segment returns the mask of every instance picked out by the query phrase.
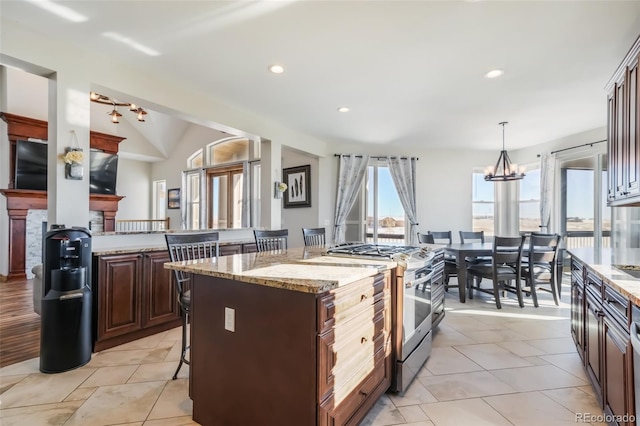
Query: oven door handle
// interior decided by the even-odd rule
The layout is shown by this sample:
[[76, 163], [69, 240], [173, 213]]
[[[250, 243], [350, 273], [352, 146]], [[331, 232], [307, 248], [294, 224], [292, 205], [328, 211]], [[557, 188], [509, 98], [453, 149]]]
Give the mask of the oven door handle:
[[416, 280], [405, 282], [405, 288], [411, 288], [415, 286], [419, 286], [419, 285], [431, 280], [432, 278], [434, 273], [430, 271], [430, 273]]

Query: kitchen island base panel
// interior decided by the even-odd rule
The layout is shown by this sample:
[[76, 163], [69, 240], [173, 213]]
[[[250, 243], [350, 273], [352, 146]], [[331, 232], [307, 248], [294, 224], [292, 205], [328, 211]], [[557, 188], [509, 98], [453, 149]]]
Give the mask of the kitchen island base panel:
[[[193, 400], [193, 419], [204, 426], [223, 425], [305, 425], [316, 424], [316, 298], [311, 294], [277, 289], [210, 276], [194, 275], [192, 292], [190, 394]], [[225, 308], [234, 309], [234, 332], [225, 329]], [[227, 325], [232, 319], [226, 318]]]

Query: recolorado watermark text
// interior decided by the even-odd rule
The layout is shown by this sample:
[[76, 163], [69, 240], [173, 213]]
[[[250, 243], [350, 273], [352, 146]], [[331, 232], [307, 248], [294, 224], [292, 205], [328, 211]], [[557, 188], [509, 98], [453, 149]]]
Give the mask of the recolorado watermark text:
[[635, 416], [627, 414], [621, 415], [603, 414], [581, 413], [576, 413], [575, 418], [575, 422], [590, 423], [619, 423], [635, 423]]

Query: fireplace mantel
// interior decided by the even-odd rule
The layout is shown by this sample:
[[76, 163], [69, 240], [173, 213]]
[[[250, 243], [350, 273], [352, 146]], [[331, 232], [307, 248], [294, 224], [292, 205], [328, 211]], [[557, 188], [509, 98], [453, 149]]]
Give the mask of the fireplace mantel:
[[[48, 122], [2, 112], [0, 112], [0, 118], [7, 123], [7, 131], [10, 145], [9, 166], [9, 189], [0, 189], [0, 193], [4, 194], [7, 199], [7, 209], [9, 213], [9, 269], [7, 281], [26, 279], [25, 263], [26, 233], [26, 218], [29, 209], [47, 210], [47, 191], [14, 189], [16, 146], [17, 140], [32, 138], [44, 140], [48, 139]], [[102, 212], [104, 217], [104, 231], [115, 231], [115, 218], [118, 208], [118, 202], [125, 197], [114, 195], [90, 194], [89, 209]], [[119, 149], [119, 143], [123, 141], [124, 137], [90, 131], [90, 148], [98, 149], [108, 153], [117, 154]], [[4, 277], [0, 276], [0, 280]]]

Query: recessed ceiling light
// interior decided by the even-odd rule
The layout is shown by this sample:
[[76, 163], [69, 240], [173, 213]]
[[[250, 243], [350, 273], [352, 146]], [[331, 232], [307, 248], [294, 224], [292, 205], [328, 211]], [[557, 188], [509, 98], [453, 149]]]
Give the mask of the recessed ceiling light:
[[485, 74], [485, 77], [491, 79], [499, 77], [503, 75], [504, 73], [505, 72], [501, 69], [495, 69], [490, 71]]
[[351, 111], [349, 107], [342, 106], [344, 107], [339, 107], [337, 110], [337, 111], [343, 113]]
[[268, 67], [269, 71], [270, 71], [275, 74], [280, 74], [284, 72], [284, 67], [280, 65], [274, 64], [275, 65], [271, 65]]

